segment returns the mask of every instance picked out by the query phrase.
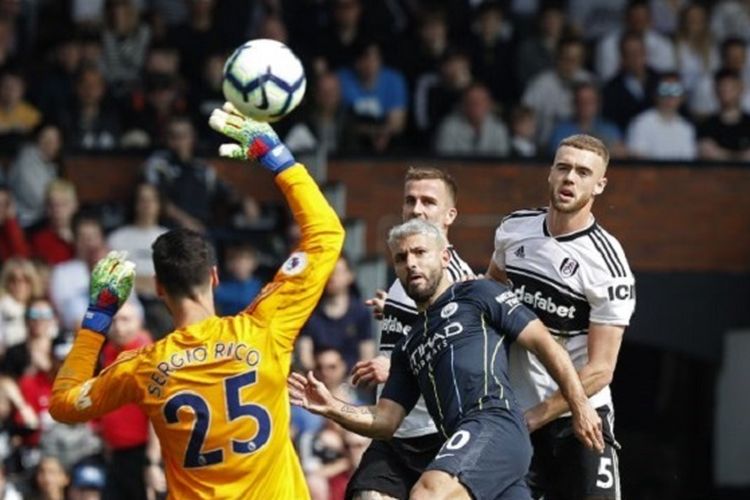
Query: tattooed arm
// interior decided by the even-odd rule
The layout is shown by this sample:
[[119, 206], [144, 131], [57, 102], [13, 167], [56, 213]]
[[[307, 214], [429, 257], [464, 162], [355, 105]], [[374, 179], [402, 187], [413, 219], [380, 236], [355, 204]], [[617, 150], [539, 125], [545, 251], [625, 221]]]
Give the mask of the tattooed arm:
[[390, 399], [381, 398], [376, 406], [357, 406], [337, 399], [330, 393], [323, 383], [317, 380], [310, 371], [306, 377], [297, 373], [292, 373], [288, 380], [291, 402], [312, 412], [326, 417], [338, 423], [349, 431], [376, 439], [390, 439], [406, 415], [406, 411], [402, 405]]

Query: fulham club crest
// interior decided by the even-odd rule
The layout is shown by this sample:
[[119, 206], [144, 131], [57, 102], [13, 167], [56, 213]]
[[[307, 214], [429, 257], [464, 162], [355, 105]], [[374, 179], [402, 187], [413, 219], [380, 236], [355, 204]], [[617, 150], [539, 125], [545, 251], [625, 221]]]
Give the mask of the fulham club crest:
[[576, 272], [578, 270], [579, 266], [578, 262], [566, 256], [562, 262], [559, 269], [563, 277], [569, 277], [573, 276]]

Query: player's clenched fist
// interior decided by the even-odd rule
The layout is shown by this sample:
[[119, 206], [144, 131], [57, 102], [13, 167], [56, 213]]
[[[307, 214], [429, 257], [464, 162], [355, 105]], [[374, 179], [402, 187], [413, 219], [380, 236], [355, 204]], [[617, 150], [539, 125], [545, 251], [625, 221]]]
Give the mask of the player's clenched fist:
[[209, 125], [216, 131], [236, 141], [239, 144], [224, 144], [220, 146], [219, 154], [224, 157], [239, 159], [250, 159], [258, 161], [266, 168], [276, 174], [296, 163], [291, 153], [268, 123], [256, 121], [241, 114], [231, 103], [227, 102], [221, 109], [214, 109], [209, 119]]
[[97, 263], [92, 272], [89, 289], [89, 305], [81, 326], [85, 328], [99, 333], [106, 334], [112, 322], [113, 317], [128, 298], [132, 290], [135, 279], [135, 264], [127, 259], [127, 252], [112, 251]]

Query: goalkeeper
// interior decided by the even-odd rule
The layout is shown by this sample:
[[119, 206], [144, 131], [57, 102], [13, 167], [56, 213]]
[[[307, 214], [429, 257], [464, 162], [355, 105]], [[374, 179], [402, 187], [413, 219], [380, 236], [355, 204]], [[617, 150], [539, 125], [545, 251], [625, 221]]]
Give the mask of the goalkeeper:
[[242, 116], [229, 104], [222, 110], [214, 110], [209, 121], [211, 127], [239, 143], [220, 147], [221, 156], [254, 160], [273, 174], [303, 232], [300, 245], [249, 307], [234, 317], [216, 317], [212, 289], [219, 283], [213, 249], [201, 235], [181, 228], [161, 235], [152, 246], [157, 290], [172, 315], [176, 329], [161, 341], [135, 351], [123, 352], [116, 362], [94, 377], [94, 369], [112, 319], [132, 289], [136, 271], [123, 253], [111, 252], [92, 271], [89, 306], [74, 345], [54, 383], [50, 412], [57, 421], [72, 423], [93, 419], [126, 403], [138, 403], [148, 415], [160, 440], [170, 498], [231, 499], [310, 498], [289, 434], [290, 406], [286, 383], [294, 340], [315, 306], [339, 256], [345, 234], [339, 220], [304, 167], [296, 161], [268, 124], [256, 122]]

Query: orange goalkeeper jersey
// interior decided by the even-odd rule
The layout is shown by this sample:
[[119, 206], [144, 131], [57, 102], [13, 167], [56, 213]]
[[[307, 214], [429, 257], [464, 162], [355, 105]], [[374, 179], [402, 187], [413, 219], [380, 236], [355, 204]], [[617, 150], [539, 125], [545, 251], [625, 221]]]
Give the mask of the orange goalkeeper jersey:
[[298, 333], [317, 303], [342, 248], [344, 232], [338, 218], [303, 166], [297, 165], [277, 175], [276, 181], [284, 193], [302, 230], [301, 245], [289, 258], [252, 304], [243, 312], [235, 316], [221, 318], [214, 316], [173, 332], [155, 344], [121, 354], [115, 362], [93, 378], [93, 372], [104, 336], [82, 329], [54, 384], [50, 410], [53, 417], [61, 422], [80, 422], [97, 417], [124, 404], [134, 402], [140, 405], [149, 416], [160, 439], [170, 498], [241, 499], [307, 499], [309, 494], [290, 436], [290, 407], [286, 383], [294, 343]]

